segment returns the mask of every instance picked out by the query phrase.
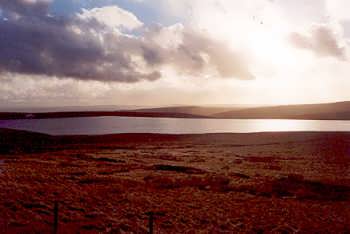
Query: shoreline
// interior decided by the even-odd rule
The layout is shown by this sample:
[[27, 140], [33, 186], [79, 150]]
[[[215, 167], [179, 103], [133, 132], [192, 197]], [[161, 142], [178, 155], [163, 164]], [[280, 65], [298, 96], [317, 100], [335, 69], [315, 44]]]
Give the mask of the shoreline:
[[201, 115], [185, 113], [173, 112], [151, 112], [129, 111], [94, 111], [72, 112], [65, 112], [0, 112], [0, 120], [17, 120], [40, 119], [56, 119], [67, 118], [110, 117], [131, 117], [140, 118], [144, 117], [149, 118], [163, 118], [186, 119], [197, 119], [232, 120], [254, 120], [258, 119], [265, 120], [271, 119], [276, 120], [314, 120], [345, 121], [350, 120], [350, 118], [346, 116], [341, 116], [334, 115], [319, 117], [317, 115], [313, 115], [309, 117], [300, 115], [281, 116], [275, 115], [267, 115], [269, 116], [259, 115], [244, 116], [238, 115], [237, 117], [233, 116], [230, 117], [210, 115]]

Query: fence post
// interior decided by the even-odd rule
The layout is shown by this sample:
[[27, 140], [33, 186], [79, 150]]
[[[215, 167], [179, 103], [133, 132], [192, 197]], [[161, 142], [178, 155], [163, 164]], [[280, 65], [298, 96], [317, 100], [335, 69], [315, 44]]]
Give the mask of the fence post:
[[54, 220], [53, 233], [56, 234], [58, 233], [58, 203], [59, 202], [55, 201], [54, 206]]
[[153, 234], [153, 227], [154, 217], [154, 213], [152, 212], [150, 212], [148, 213], [149, 217], [149, 234]]
[[146, 213], [145, 214], [150, 218], [148, 219], [149, 223], [149, 234], [153, 234], [154, 232], [154, 222], [156, 217], [166, 216], [164, 212], [155, 212], [151, 211]]

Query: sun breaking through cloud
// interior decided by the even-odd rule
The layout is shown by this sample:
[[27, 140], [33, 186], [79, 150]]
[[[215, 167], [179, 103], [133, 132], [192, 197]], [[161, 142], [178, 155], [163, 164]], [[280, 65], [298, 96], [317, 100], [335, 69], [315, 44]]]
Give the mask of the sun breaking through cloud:
[[62, 103], [88, 103], [169, 105], [176, 104], [215, 104], [219, 103], [276, 104], [305, 103], [348, 100], [350, 96], [348, 91], [350, 70], [349, 61], [350, 18], [346, 12], [348, 2], [344, 0], [249, 0], [245, 1], [233, 0], [153, 0], [145, 1], [101, 0], [97, 1], [83, 0], [76, 1], [64, 0], [0, 0], [0, 103], [27, 104], [41, 102], [43, 106], [48, 99], [58, 105]]

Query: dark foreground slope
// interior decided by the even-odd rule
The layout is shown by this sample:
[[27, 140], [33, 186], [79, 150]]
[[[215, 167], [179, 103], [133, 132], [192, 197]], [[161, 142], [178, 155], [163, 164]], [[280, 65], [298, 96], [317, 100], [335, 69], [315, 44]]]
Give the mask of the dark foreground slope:
[[131, 134], [100, 136], [81, 136], [55, 137], [18, 131], [0, 130], [0, 148], [7, 146], [7, 151], [0, 152], [0, 233], [51, 233], [53, 224], [53, 203], [59, 201], [59, 233], [146, 233], [148, 225], [146, 212], [153, 211], [160, 213], [154, 223], [156, 233], [186, 233], [190, 232], [215, 233], [349, 233], [350, 213], [350, 133], [274, 133], [240, 134], [177, 135]]

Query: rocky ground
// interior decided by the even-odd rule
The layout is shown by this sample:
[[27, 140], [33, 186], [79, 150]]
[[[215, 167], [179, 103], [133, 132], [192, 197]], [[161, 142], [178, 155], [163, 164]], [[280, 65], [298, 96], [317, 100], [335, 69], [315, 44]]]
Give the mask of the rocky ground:
[[52, 233], [53, 221], [53, 208], [56, 200], [59, 205], [59, 233], [148, 233], [148, 212], [152, 211], [157, 213], [154, 223], [155, 233], [350, 233], [350, 134], [322, 133], [276, 133], [242, 134], [180, 135], [175, 136], [167, 135], [136, 134], [84, 137], [55, 137], [16, 131], [0, 130], [0, 233]]

